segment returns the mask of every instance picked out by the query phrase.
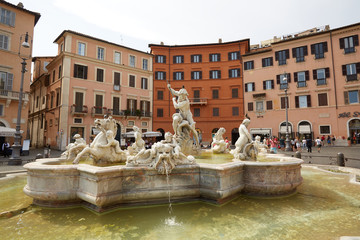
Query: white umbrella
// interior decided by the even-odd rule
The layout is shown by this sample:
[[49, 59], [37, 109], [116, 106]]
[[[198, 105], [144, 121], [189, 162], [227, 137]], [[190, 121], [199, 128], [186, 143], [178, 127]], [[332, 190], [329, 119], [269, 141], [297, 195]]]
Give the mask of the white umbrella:
[[146, 137], [158, 137], [162, 136], [162, 133], [153, 131], [150, 131], [143, 133], [143, 136]]
[[122, 137], [127, 138], [134, 138], [134, 131], [130, 131], [130, 132], [123, 133], [122, 136]]
[[[11, 128], [0, 126], [0, 136], [3, 137], [13, 137], [15, 135], [16, 131], [16, 129], [12, 128]], [[23, 132], [21, 129], [20, 131], [21, 135]]]

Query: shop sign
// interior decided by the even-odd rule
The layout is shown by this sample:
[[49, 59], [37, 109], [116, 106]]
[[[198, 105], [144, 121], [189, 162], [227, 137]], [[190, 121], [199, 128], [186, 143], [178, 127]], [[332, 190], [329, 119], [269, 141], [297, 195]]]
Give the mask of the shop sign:
[[356, 117], [360, 117], [360, 112], [356, 111], [355, 110], [351, 116], [351, 112], [344, 112], [339, 114], [338, 117], [339, 118], [345, 118]]

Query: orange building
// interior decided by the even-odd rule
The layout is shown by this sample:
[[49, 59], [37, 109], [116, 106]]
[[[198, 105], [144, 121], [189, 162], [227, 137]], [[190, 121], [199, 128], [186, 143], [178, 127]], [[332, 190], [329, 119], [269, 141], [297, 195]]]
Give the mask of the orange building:
[[[22, 137], [24, 139], [28, 137], [27, 124], [30, 80], [31, 76], [31, 47], [34, 28], [40, 17], [39, 13], [33, 12], [25, 9], [22, 3], [15, 5], [9, 3], [5, 1], [0, 1], [0, 126], [10, 128], [16, 128], [17, 118], [18, 114], [19, 96], [21, 82], [22, 68], [21, 62], [23, 61], [20, 57], [25, 57], [28, 59], [26, 68], [29, 70], [24, 75], [20, 125], [20, 129], [23, 131]], [[19, 52], [20, 45], [25, 41], [25, 35], [27, 32], [30, 36], [28, 40], [30, 48], [26, 48], [22, 47], [20, 53]], [[0, 147], [7, 136], [11, 136], [0, 132]], [[9, 138], [8, 141], [13, 142], [13, 138]]]
[[[274, 39], [263, 43], [261, 47], [257, 45], [243, 56], [244, 68], [244, 83], [245, 111], [251, 118], [250, 132], [253, 136], [257, 135], [268, 136], [284, 136], [286, 132], [286, 120], [285, 105], [286, 101], [285, 90], [287, 88], [287, 100], [290, 138], [301, 138], [311, 136], [315, 138], [323, 136], [335, 136], [337, 139], [336, 143], [344, 143], [343, 138], [354, 137], [359, 141], [360, 129], [360, 86], [359, 82], [360, 66], [359, 40], [360, 23], [351, 25], [331, 30], [329, 26], [311, 29], [307, 31]], [[286, 75], [287, 82], [283, 80]]]
[[[90, 36], [65, 29], [54, 42], [58, 45], [58, 55], [49, 62], [49, 58], [34, 58], [35, 68], [43, 69], [46, 65], [45, 75], [34, 73], [35, 80], [32, 86], [34, 95], [32, 99], [29, 125], [32, 132], [31, 137], [32, 146], [38, 146], [49, 145], [53, 148], [64, 150], [69, 143], [74, 141], [73, 136], [78, 133], [89, 143], [98, 132], [94, 125], [94, 119], [110, 115], [118, 121], [118, 131], [115, 138], [123, 145], [125, 144], [122, 134], [131, 130], [135, 124], [144, 132], [152, 130], [151, 110], [153, 93], [152, 76], [152, 58], [151, 54], [123, 46]], [[46, 96], [44, 99], [44, 91], [36, 88], [45, 87]], [[41, 104], [38, 104], [37, 100], [41, 98]]]
[[243, 75], [241, 55], [249, 50], [249, 39], [222, 43], [220, 38], [219, 43], [191, 45], [176, 45], [174, 46], [150, 44], [151, 52], [154, 56], [153, 60], [154, 84], [153, 129], [164, 133], [168, 131], [173, 132], [172, 125], [172, 116], [175, 112], [172, 101], [172, 97], [166, 83], [170, 83], [172, 88], [179, 90], [183, 85], [188, 92], [192, 111], [200, 139], [205, 144], [211, 143], [212, 138], [212, 134], [216, 132], [220, 127], [224, 127], [227, 131], [224, 137], [228, 137], [229, 140], [236, 141], [238, 134], [238, 128], [244, 117], [243, 106]]

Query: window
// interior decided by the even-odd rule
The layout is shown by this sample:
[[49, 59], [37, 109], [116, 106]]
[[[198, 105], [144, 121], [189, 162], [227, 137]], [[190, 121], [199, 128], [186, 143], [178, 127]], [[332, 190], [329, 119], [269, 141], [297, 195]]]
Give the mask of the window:
[[148, 89], [148, 79], [146, 78], [141, 78], [141, 89]]
[[323, 42], [319, 43], [313, 44], [311, 46], [311, 54], [314, 55], [315, 55], [315, 59], [319, 59], [324, 58], [324, 53], [328, 51], [327, 42]]
[[148, 59], [143, 59], [142, 69], [144, 70], [148, 70]]
[[75, 95], [75, 112], [83, 112], [83, 101], [84, 93], [80, 92], [76, 92]]
[[174, 72], [173, 75], [173, 79], [176, 80], [184, 80], [184, 72]]
[[273, 57], [269, 57], [267, 58], [263, 58], [262, 61], [262, 67], [274, 66], [273, 65]]
[[194, 90], [193, 92], [194, 102], [200, 102], [200, 90]]
[[75, 123], [80, 124], [83, 122], [83, 119], [81, 118], [74, 118], [74, 123], [77, 124]]
[[288, 83], [292, 82], [291, 81], [291, 74], [289, 73], [285, 74], [283, 74], [277, 75], [277, 84], [281, 85], [280, 86], [280, 89], [287, 89], [288, 87]]
[[103, 96], [101, 95], [96, 94], [95, 97], [95, 114], [103, 114], [102, 108], [103, 106]]
[[114, 63], [119, 64], [121, 64], [121, 53], [116, 51], [115, 50], [114, 57]]
[[229, 61], [238, 60], [240, 59], [240, 51], [237, 51], [233, 52], [229, 52], [228, 55], [228, 59]]
[[349, 37], [341, 38], [339, 39], [340, 45], [340, 49], [344, 49], [344, 53], [346, 54], [355, 52], [355, 46], [359, 46], [358, 35], [354, 35]]
[[157, 111], [157, 117], [163, 117], [163, 109], [162, 108], [158, 108]]
[[264, 110], [264, 106], [263, 101], [257, 101], [256, 104], [256, 111], [259, 112], [263, 112]]
[[120, 98], [118, 97], [113, 97], [113, 115], [120, 115]]
[[194, 108], [194, 117], [200, 117], [200, 108]]
[[135, 76], [133, 75], [129, 75], [129, 87], [134, 87], [135, 89]]
[[212, 98], [215, 99], [219, 99], [219, 90], [217, 89], [213, 89], [212, 92]]
[[59, 106], [60, 104], [60, 93], [58, 90], [56, 93], [56, 106]]
[[197, 80], [202, 79], [202, 71], [192, 71], [191, 74], [191, 79], [193, 80]]
[[194, 63], [198, 63], [202, 62], [202, 55], [198, 55], [200, 54], [196, 55], [191, 55], [191, 62]]
[[289, 50], [287, 49], [285, 50], [275, 52], [275, 60], [278, 61], [278, 65], [286, 65], [286, 61], [289, 57]]
[[178, 55], [180, 56], [173, 56], [173, 63], [176, 64], [184, 63], [184, 56], [182, 55]]
[[213, 116], [219, 116], [219, 108], [213, 108]]
[[298, 72], [294, 73], [294, 81], [297, 82], [297, 87], [299, 88], [304, 87], [308, 86], [307, 85], [306, 81], [309, 80], [309, 71], [301, 71], [303, 72]]
[[98, 47], [97, 52], [97, 59], [102, 60], [104, 60], [105, 49], [101, 47]]
[[75, 64], [74, 65], [74, 77], [76, 78], [87, 79], [87, 73], [88, 67], [86, 66]]
[[210, 79], [220, 79], [221, 77], [221, 71], [219, 70], [211, 70], [210, 73]]
[[301, 47], [294, 48], [292, 49], [293, 57], [294, 58], [296, 58], [296, 62], [301, 62], [305, 61], [305, 56], [307, 56], [308, 55], [307, 46], [303, 46]]
[[0, 104], [0, 116], [4, 116], [4, 105]]
[[345, 104], [352, 104], [359, 103], [359, 100], [360, 90], [353, 90], [351, 91], [345, 91], [344, 94], [345, 100]]
[[36, 108], [38, 108], [39, 104], [39, 96], [37, 96], [36, 99]]
[[61, 77], [62, 71], [62, 67], [60, 64], [58, 71], [58, 79], [62, 78]]
[[267, 80], [263, 81], [263, 90], [267, 90], [274, 89], [274, 80]]
[[86, 44], [81, 42], [78, 42], [78, 55], [85, 56]]
[[158, 63], [166, 63], [166, 56], [162, 55], [156, 55], [155, 58], [155, 62]]
[[286, 107], [289, 108], [289, 104], [288, 97], [281, 97], [281, 109], [285, 109]]
[[155, 79], [158, 80], [165, 80], [166, 78], [166, 72], [160, 71], [156, 71], [155, 74]]
[[221, 57], [220, 53], [215, 53], [217, 54], [209, 54], [209, 61], [212, 62], [216, 62], [220, 61], [220, 55]]
[[246, 61], [248, 62], [244, 62], [244, 70], [247, 70], [254, 69], [254, 61]]
[[127, 99], [127, 110], [133, 113], [134, 115], [134, 113], [137, 108], [137, 100], [135, 99]]
[[131, 67], [135, 67], [135, 65], [136, 61], [135, 56], [131, 55], [129, 57], [129, 66]]
[[238, 98], [239, 96], [238, 91], [239, 93], [238, 88], [232, 88], [232, 98]]
[[246, 83], [245, 86], [245, 92], [251, 92], [255, 91], [255, 83], [254, 82], [252, 83]]
[[273, 108], [273, 103], [270, 99], [270, 101], [266, 101], [266, 109], [268, 110], [272, 110]]
[[235, 68], [237, 69], [229, 69], [229, 78], [236, 78], [240, 77], [240, 68]]
[[0, 72], [0, 89], [3, 90], [7, 90], [12, 91], [13, 83], [13, 74], [11, 73], [4, 72]]
[[50, 104], [50, 108], [53, 108], [54, 106], [54, 92], [52, 92], [51, 95]]
[[232, 116], [239, 116], [239, 107], [232, 107]]
[[120, 85], [121, 73], [119, 72], [114, 72], [114, 90], [119, 91], [120, 91]]
[[7, 50], [9, 50], [9, 37], [5, 35], [0, 35], [0, 49]]
[[249, 102], [248, 105], [248, 111], [253, 111], [253, 102]]
[[311, 96], [309, 95], [305, 95], [301, 96], [295, 96], [295, 107], [298, 108], [304, 108], [311, 107]]
[[157, 93], [157, 100], [163, 100], [163, 92], [164, 94], [163, 90], [158, 90]]
[[318, 96], [318, 106], [328, 106], [327, 95], [327, 93], [319, 93]]
[[324, 125], [326, 126], [320, 126], [320, 135], [330, 135], [331, 134], [330, 127], [329, 125]]
[[101, 69], [98, 68], [97, 70], [96, 81], [101, 82], [105, 81], [104, 80], [104, 71], [105, 70]]
[[360, 63], [351, 63], [353, 64], [342, 65], [342, 74], [346, 76], [346, 81], [353, 81], [357, 80], [357, 73], [359, 73], [360, 71]]
[[8, 25], [14, 27], [15, 27], [15, 16], [16, 16], [15, 12], [10, 11], [6, 9], [0, 7], [0, 22], [3, 24]]
[[150, 101], [147, 101], [144, 100], [140, 101], [140, 106], [141, 116], [148, 117], [150, 117]]
[[313, 70], [313, 79], [317, 81], [317, 85], [319, 86], [320, 85], [326, 85], [326, 78], [328, 78], [330, 77], [330, 73], [329, 68], [326, 68], [322, 69], [317, 69]]
[[53, 70], [52, 77], [52, 82], [55, 82], [55, 70]]

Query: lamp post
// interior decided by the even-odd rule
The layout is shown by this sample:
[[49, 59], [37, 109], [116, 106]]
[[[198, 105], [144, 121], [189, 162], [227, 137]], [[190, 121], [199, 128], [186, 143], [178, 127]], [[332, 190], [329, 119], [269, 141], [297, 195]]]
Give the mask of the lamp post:
[[283, 83], [286, 84], [285, 91], [285, 102], [286, 120], [286, 132], [285, 147], [285, 151], [292, 151], [292, 147], [290, 145], [289, 133], [288, 124], [289, 126], [288, 119], [288, 103], [287, 105], [288, 99], [287, 93], [288, 87], [288, 83], [286, 75], [287, 75], [286, 72], [284, 74]]
[[[27, 70], [26, 67], [27, 63], [25, 61], [31, 58], [31, 41], [29, 44], [29, 38], [31, 38], [29, 34], [27, 33], [20, 36], [20, 39], [18, 55], [22, 60], [21, 65], [22, 65], [21, 74], [21, 78], [19, 96], [18, 109], [16, 125], [16, 130], [14, 138], [14, 143], [12, 146], [12, 155], [9, 160], [8, 165], [21, 165], [22, 161], [20, 157], [21, 141], [21, 134], [20, 130], [21, 124], [21, 114], [23, 89], [24, 75]], [[29, 50], [30, 51], [29, 55], [21, 54], [21, 51], [22, 47]], [[24, 38], [24, 42], [22, 42], [23, 36]]]

